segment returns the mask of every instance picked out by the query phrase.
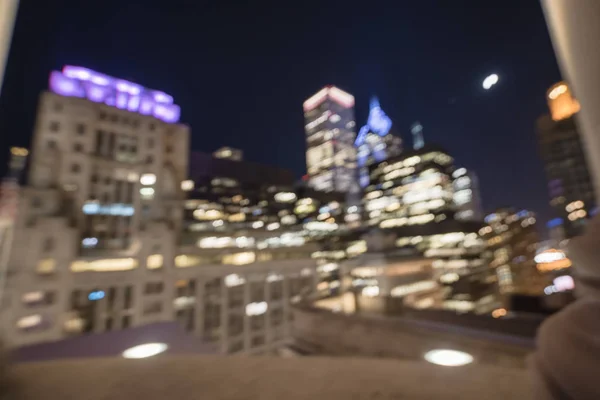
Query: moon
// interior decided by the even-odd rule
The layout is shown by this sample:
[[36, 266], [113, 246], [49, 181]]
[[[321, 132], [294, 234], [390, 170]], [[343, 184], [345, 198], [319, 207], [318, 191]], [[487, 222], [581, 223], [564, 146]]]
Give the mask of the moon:
[[482, 85], [485, 90], [487, 90], [491, 89], [494, 85], [498, 83], [499, 79], [498, 75], [494, 73], [486, 77], [483, 81]]

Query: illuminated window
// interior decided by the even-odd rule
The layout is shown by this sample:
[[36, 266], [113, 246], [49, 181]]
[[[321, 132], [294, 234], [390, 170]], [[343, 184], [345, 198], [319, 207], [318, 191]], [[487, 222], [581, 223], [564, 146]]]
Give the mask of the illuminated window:
[[37, 292], [33, 292], [23, 293], [22, 299], [24, 304], [33, 304], [42, 302], [46, 297], [46, 293], [41, 291], [35, 291]]
[[148, 186], [153, 185], [155, 184], [157, 179], [155, 174], [143, 174], [140, 179], [140, 184]]
[[462, 176], [455, 180], [454, 183], [456, 189], [459, 190], [467, 188], [471, 185], [471, 179], [467, 176]]
[[454, 178], [458, 178], [466, 174], [467, 172], [468, 171], [464, 168], [459, 168], [452, 173], [452, 177]]
[[206, 237], [199, 240], [197, 245], [201, 248], [220, 248], [233, 247], [237, 244], [234, 238], [228, 237]]
[[472, 190], [470, 189], [467, 189], [456, 192], [454, 195], [454, 203], [459, 206], [468, 203], [472, 200]]
[[181, 182], [181, 189], [184, 191], [190, 191], [194, 189], [194, 181], [192, 180], [186, 180]]
[[246, 315], [251, 316], [256, 316], [264, 314], [267, 310], [268, 309], [268, 305], [267, 303], [263, 301], [264, 302], [256, 302], [246, 305]]
[[229, 216], [229, 222], [241, 222], [245, 221], [246, 215], [243, 213], [237, 213]]
[[362, 240], [361, 241], [353, 242], [346, 250], [349, 256], [355, 256], [366, 252], [367, 250], [367, 246], [366, 241]]
[[286, 215], [281, 218], [281, 223], [285, 225], [292, 225], [296, 223], [297, 222], [297, 218], [295, 216], [291, 215]]
[[196, 256], [190, 255], [180, 255], [175, 257], [175, 266], [179, 268], [185, 268], [195, 266], [202, 264], [202, 258]]
[[138, 264], [136, 259], [132, 258], [123, 258], [121, 259], [105, 259], [90, 261], [77, 260], [71, 263], [71, 270], [74, 272], [94, 271], [99, 272], [109, 272], [130, 270], [136, 268]]
[[154, 254], [147, 257], [147, 268], [150, 269], [158, 269], [162, 267], [163, 267], [164, 262], [163, 255], [158, 254]]
[[85, 326], [85, 321], [81, 318], [71, 318], [67, 320], [66, 320], [64, 324], [64, 328], [65, 332], [70, 333], [81, 333], [83, 330]]
[[243, 252], [241, 253], [236, 253], [223, 256], [222, 260], [223, 264], [234, 265], [244, 265], [256, 262], [256, 254], [253, 252]]
[[421, 158], [418, 156], [413, 156], [404, 160], [403, 164], [405, 167], [409, 167], [414, 166], [420, 163], [421, 162]]
[[264, 222], [260, 221], [256, 221], [252, 223], [252, 228], [257, 229], [262, 228], [264, 226]]
[[147, 187], [145, 187], [140, 189], [140, 194], [144, 200], [149, 200], [154, 198], [155, 191], [153, 188]]
[[87, 248], [91, 248], [95, 247], [98, 243], [98, 239], [94, 237], [89, 237], [91, 238], [86, 238], [82, 239], [82, 247]]
[[338, 225], [335, 223], [312, 221], [305, 224], [305, 228], [310, 231], [327, 231], [329, 232], [334, 231], [338, 229]]
[[40, 314], [36, 314], [34, 315], [27, 316], [19, 319], [16, 324], [19, 329], [26, 330], [32, 329], [41, 325], [43, 320], [41, 315]]
[[266, 228], [267, 230], [272, 231], [280, 228], [280, 224], [276, 222], [275, 222], [267, 225]]
[[225, 275], [224, 282], [227, 287], [233, 287], [241, 285], [245, 283], [246, 282], [245, 278], [239, 275], [235, 274], [231, 274], [226, 276]]
[[54, 259], [49, 258], [47, 259], [43, 259], [39, 261], [37, 267], [36, 266], [36, 271], [41, 274], [49, 274], [55, 272], [56, 268], [56, 260]]
[[361, 294], [366, 297], [376, 297], [379, 295], [380, 291], [379, 287], [377, 286], [368, 286], [363, 288]]
[[323, 265], [322, 265], [317, 268], [317, 271], [321, 272], [328, 273], [335, 271], [339, 269], [339, 265], [336, 263], [327, 263]]
[[390, 293], [392, 297], [403, 297], [409, 294], [424, 291], [431, 290], [437, 288], [437, 283], [433, 281], [421, 281], [399, 286], [393, 288]]
[[214, 209], [205, 210], [203, 209], [198, 209], [193, 212], [193, 214], [194, 218], [200, 220], [214, 220], [218, 219], [223, 218], [223, 214], [221, 211]]
[[282, 192], [275, 194], [274, 198], [276, 202], [285, 203], [290, 203], [295, 201], [296, 197], [295, 193], [291, 192]]

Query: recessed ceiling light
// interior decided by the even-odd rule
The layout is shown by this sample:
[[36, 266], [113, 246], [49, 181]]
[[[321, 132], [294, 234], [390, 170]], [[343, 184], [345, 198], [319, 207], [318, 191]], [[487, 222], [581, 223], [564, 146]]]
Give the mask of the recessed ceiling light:
[[469, 364], [473, 362], [473, 357], [469, 354], [464, 352], [453, 350], [441, 349], [438, 349], [427, 352], [424, 356], [425, 360], [429, 362], [437, 365], [448, 366], [461, 366]]
[[167, 350], [168, 346], [163, 343], [148, 343], [132, 347], [124, 351], [122, 354], [124, 358], [133, 359], [138, 359], [150, 357], [157, 355]]

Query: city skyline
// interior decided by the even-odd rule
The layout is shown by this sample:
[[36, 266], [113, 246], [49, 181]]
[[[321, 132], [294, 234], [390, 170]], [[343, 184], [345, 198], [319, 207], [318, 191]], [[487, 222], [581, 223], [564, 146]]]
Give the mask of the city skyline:
[[[149, 87], [159, 87], [176, 97], [182, 108], [182, 121], [192, 126], [191, 149], [209, 151], [225, 145], [243, 149], [248, 159], [292, 169], [298, 178], [305, 172], [302, 102], [326, 84], [336, 85], [356, 97], [356, 120], [360, 124], [367, 119], [369, 97], [377, 94], [406, 144], [410, 142], [410, 125], [418, 119], [423, 124], [426, 143], [439, 143], [455, 155], [458, 162], [479, 175], [485, 211], [507, 205], [535, 210], [544, 221], [551, 218], [544, 174], [535, 143], [534, 119], [547, 112], [545, 90], [560, 79], [539, 4], [535, 1], [522, 8], [523, 16], [512, 18], [509, 30], [505, 18], [518, 3], [510, 2], [491, 12], [468, 1], [470, 8], [463, 16], [442, 5], [432, 11], [424, 4], [388, 16], [378, 7], [359, 24], [349, 22], [360, 19], [358, 13], [340, 9], [348, 18], [330, 39], [333, 51], [303, 47], [324, 33], [300, 27], [286, 27], [285, 21], [294, 15], [276, 7], [265, 14], [266, 8], [254, 6], [255, 22], [248, 22], [243, 16], [245, 9], [235, 8], [227, 20], [219, 7], [209, 7], [196, 14], [202, 20], [217, 17], [203, 29], [192, 28], [193, 19], [184, 17], [185, 9], [176, 3], [164, 17], [168, 20], [180, 18], [186, 32], [163, 31], [158, 47], [150, 43], [155, 39], [144, 23], [131, 22], [131, 28], [109, 32], [103, 16], [118, 14], [112, 24], [137, 15], [139, 20], [160, 22], [157, 3], [150, 2], [121, 6], [110, 2], [93, 19], [76, 22], [86, 27], [81, 37], [74, 38], [66, 22], [86, 13], [86, 6], [77, 4], [61, 12], [53, 8], [70, 2], [66, 0], [49, 5], [43, 21], [22, 3], [15, 30], [15, 40], [8, 66], [0, 116], [2, 131], [20, 132], [2, 137], [2, 147], [27, 144], [30, 138], [37, 94], [46, 88], [48, 72], [65, 64], [82, 65], [116, 76], [125, 77]], [[500, 83], [486, 93], [481, 88], [481, 80], [491, 72], [500, 73]], [[218, 22], [231, 22], [231, 31], [207, 36], [206, 30]], [[254, 30], [251, 38], [241, 38], [239, 32], [258, 27], [261, 22], [272, 29]], [[449, 48], [432, 53], [426, 43], [434, 39]], [[512, 170], [505, 161], [509, 159], [520, 159], [523, 164], [519, 171]], [[191, 55], [185, 52], [193, 38], [202, 40]], [[300, 10], [308, 21], [313, 21], [320, 13]], [[272, 52], [285, 41], [291, 44], [282, 54]], [[266, 141], [281, 151], [275, 154], [262, 147]], [[398, 19], [399, 26], [392, 28], [381, 18]], [[420, 26], [409, 26], [411, 18], [425, 20]], [[166, 41], [180, 39], [180, 44], [166, 48]], [[269, 38], [273, 30], [281, 31], [281, 39]], [[376, 25], [383, 31], [376, 35], [369, 29]], [[22, 91], [23, 76], [32, 76]], [[525, 34], [533, 38], [522, 44], [520, 37]], [[29, 60], [28, 66], [21, 71], [16, 66]], [[317, 68], [311, 60], [327, 60]], [[396, 43], [391, 37], [411, 38]], [[320, 12], [325, 12], [331, 7], [325, 4]], [[493, 36], [501, 31], [502, 41]], [[125, 43], [116, 43], [117, 35]]]

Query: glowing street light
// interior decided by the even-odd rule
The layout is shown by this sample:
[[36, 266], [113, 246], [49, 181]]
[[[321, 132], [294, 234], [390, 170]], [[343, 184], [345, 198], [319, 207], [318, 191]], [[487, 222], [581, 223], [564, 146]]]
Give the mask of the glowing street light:
[[491, 74], [485, 78], [482, 85], [485, 90], [488, 90], [492, 88], [499, 80], [499, 78], [497, 74]]

